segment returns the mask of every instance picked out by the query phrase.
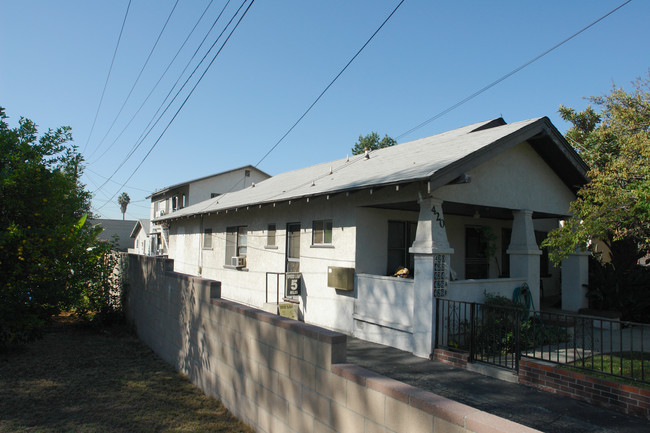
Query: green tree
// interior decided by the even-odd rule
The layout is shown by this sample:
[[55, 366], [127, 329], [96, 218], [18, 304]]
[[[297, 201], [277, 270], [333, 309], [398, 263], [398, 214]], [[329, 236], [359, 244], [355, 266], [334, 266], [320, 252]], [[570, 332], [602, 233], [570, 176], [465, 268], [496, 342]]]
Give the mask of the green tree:
[[372, 150], [393, 146], [393, 145], [397, 144], [396, 140], [386, 135], [381, 140], [378, 133], [374, 131], [364, 136], [360, 135], [357, 141], [354, 146], [351, 150], [354, 155], [360, 154], [364, 153], [365, 149]]
[[[612, 258], [614, 262], [621, 260], [636, 262], [637, 259], [650, 252], [650, 157], [650, 81], [639, 79], [633, 83], [633, 89], [629, 93], [615, 86], [609, 95], [588, 98], [592, 103], [602, 109], [598, 112], [590, 106], [581, 112], [562, 106], [559, 111], [562, 117], [574, 125], [565, 133], [569, 141], [590, 167], [589, 176], [590, 182], [579, 190], [577, 199], [570, 205], [571, 216], [561, 228], [551, 233], [545, 244], [550, 250], [550, 256], [556, 263], [574, 251], [577, 245], [587, 245], [592, 238], [602, 241], [612, 250]], [[623, 252], [631, 250], [631, 257], [623, 258]]]
[[129, 195], [125, 192], [124, 192], [119, 196], [117, 201], [120, 206], [121, 211], [123, 215], [123, 221], [125, 218], [125, 213], [127, 209], [128, 204], [130, 204], [130, 199]]
[[582, 112], [562, 106], [559, 111], [562, 117], [574, 125], [565, 133], [568, 140], [590, 167], [588, 174], [590, 181], [578, 191], [577, 198], [570, 206], [571, 216], [562, 227], [550, 233], [542, 246], [549, 248], [549, 257], [557, 263], [576, 250], [576, 246], [593, 246], [592, 239], [606, 244], [612, 254], [605, 258], [597, 256], [590, 266], [590, 289], [588, 295], [594, 308], [617, 309], [627, 315], [626, 319], [639, 320], [650, 313], [650, 270], [637, 265], [637, 260], [650, 252], [650, 82], [646, 79], [637, 79], [629, 92], [615, 86], [608, 95], [588, 98], [597, 109], [589, 106]]
[[35, 123], [22, 117], [17, 127], [9, 128], [4, 109], [0, 107], [0, 346], [13, 341], [24, 341], [36, 336], [44, 319], [63, 310], [89, 307], [89, 294], [97, 289], [103, 274], [100, 269], [111, 247], [97, 242], [98, 229], [85, 222], [90, 210], [90, 195], [80, 182], [82, 157], [70, 143], [72, 137], [68, 127], [49, 130], [39, 138]]

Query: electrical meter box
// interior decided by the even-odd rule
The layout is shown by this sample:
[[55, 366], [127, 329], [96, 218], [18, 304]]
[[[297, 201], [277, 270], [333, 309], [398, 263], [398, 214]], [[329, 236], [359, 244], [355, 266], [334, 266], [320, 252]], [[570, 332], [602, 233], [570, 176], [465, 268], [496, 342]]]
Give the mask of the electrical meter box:
[[328, 287], [332, 287], [339, 290], [350, 291], [354, 291], [354, 268], [349, 268], [329, 266], [328, 269]]

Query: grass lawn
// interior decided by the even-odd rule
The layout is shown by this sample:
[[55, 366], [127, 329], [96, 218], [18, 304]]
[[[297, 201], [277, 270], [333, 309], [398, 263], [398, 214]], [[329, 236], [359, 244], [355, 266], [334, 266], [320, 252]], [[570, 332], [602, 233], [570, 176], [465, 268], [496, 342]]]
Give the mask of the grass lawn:
[[128, 331], [121, 329], [98, 330], [80, 326], [64, 318], [58, 318], [42, 339], [18, 349], [0, 354], [0, 432], [233, 432], [250, 432], [254, 431], [233, 417], [216, 399], [208, 397], [165, 363]]
[[[571, 368], [569, 363], [567, 366], [573, 371], [577, 371], [589, 375], [599, 377], [623, 383], [632, 384], [643, 388], [650, 389], [650, 355], [647, 353], [635, 352], [617, 353], [607, 354], [586, 358], [584, 363], [584, 367], [597, 371], [587, 371], [576, 368]], [[584, 362], [582, 360], [573, 362], [574, 365], [582, 367]], [[599, 374], [598, 371], [601, 371], [608, 374]], [[640, 382], [644, 380], [647, 382]]]

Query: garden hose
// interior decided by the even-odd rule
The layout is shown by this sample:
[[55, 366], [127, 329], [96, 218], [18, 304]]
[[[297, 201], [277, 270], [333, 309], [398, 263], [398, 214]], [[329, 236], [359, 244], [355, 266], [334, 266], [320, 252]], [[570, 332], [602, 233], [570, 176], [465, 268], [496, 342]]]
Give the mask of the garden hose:
[[527, 320], [530, 315], [531, 310], [534, 310], [534, 304], [531, 292], [528, 285], [525, 281], [521, 286], [514, 288], [512, 300], [515, 306], [520, 307], [526, 312], [522, 316], [522, 321]]

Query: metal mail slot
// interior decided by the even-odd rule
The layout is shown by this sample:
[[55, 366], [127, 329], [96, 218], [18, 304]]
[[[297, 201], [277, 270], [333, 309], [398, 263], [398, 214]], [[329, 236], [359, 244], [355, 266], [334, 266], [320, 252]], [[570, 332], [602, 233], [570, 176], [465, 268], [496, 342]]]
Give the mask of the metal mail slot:
[[348, 268], [328, 266], [328, 287], [332, 287], [341, 290], [350, 291], [354, 291], [354, 268]]

